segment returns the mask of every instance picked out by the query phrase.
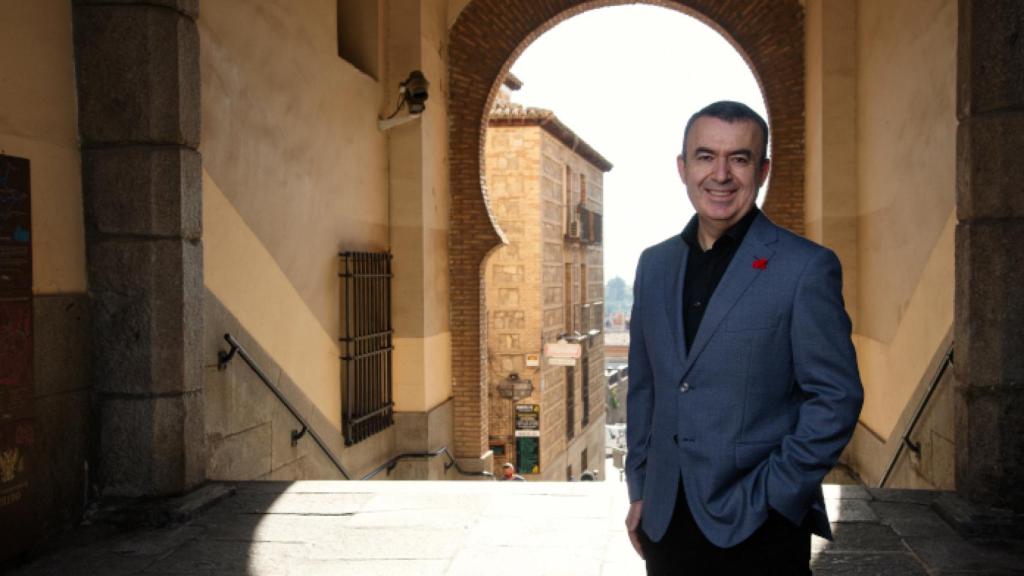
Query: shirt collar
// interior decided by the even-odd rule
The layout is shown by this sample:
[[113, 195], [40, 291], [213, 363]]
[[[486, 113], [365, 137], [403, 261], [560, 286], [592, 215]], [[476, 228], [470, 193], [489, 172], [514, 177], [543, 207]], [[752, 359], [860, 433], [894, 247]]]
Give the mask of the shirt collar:
[[[759, 208], [755, 205], [741, 220], [725, 231], [723, 235], [719, 240], [726, 238], [737, 245], [741, 243], [752, 224], [760, 212]], [[683, 240], [691, 247], [701, 248], [697, 237], [698, 225], [698, 217], [695, 213], [683, 230], [681, 235]], [[715, 246], [719, 245], [717, 240]]]

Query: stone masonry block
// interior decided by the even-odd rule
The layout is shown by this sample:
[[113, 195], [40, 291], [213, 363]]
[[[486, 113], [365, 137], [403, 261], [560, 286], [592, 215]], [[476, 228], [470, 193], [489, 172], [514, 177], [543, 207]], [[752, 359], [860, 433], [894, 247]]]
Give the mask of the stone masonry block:
[[1024, 147], [1024, 112], [1014, 111], [967, 118], [961, 121], [958, 128], [957, 157], [957, 215], [960, 220], [991, 218], [1024, 217], [1024, 163], [1020, 162], [1016, 153]]
[[[291, 413], [284, 404], [278, 401], [268, 390], [266, 401], [271, 407], [271, 461], [272, 469], [276, 469], [300, 458], [311, 452], [320, 450], [312, 436], [308, 431], [293, 447], [291, 441], [292, 431], [301, 430], [302, 425]], [[308, 412], [309, 408], [302, 409], [301, 405], [296, 408], [301, 412]]]
[[211, 480], [234, 481], [254, 480], [263, 477], [271, 471], [271, 427], [268, 423], [222, 438], [211, 438], [209, 446], [209, 456], [208, 475]]
[[142, 142], [178, 144], [198, 149], [201, 117], [198, 29], [194, 20], [177, 12], [150, 5], [108, 4], [98, 5], [78, 3], [74, 8], [74, 31], [77, 68], [80, 132], [86, 145], [109, 143]]
[[83, 190], [87, 222], [93, 230], [102, 234], [155, 236], [197, 239], [201, 238], [202, 204], [202, 170], [200, 154], [194, 150], [178, 146], [132, 146], [83, 150]]
[[128, 497], [176, 495], [186, 491], [206, 480], [206, 451], [203, 418], [203, 397], [201, 391], [184, 394], [158, 397], [134, 398], [115, 396], [100, 396], [100, 452], [103, 458], [101, 480], [105, 494]]
[[204, 389], [207, 421], [206, 432], [212, 438], [229, 436], [250, 428], [270, 422], [273, 405], [277, 401], [245, 364], [235, 359], [224, 372], [210, 367], [204, 368], [205, 378]]
[[201, 389], [202, 299], [202, 245], [198, 243], [176, 240], [118, 240], [93, 241], [87, 250], [90, 263], [89, 278], [92, 300], [92, 371], [98, 391], [140, 395], [167, 394], [195, 391]]
[[110, 5], [114, 4], [142, 6], [156, 6], [163, 7], [180, 12], [185, 15], [195, 19], [199, 14], [199, 0], [73, 0], [75, 5]]
[[962, 117], [998, 110], [1020, 108], [1024, 103], [1024, 4], [1016, 0], [967, 0], [960, 2], [958, 45], [958, 113]]
[[88, 295], [81, 294], [35, 295], [33, 305], [34, 355], [34, 371], [35, 394], [37, 398], [63, 392], [82, 390], [89, 387], [88, 377], [89, 353], [89, 308]]
[[956, 452], [956, 490], [972, 501], [1001, 508], [1024, 511], [1024, 487], [1019, 480], [1024, 474], [1024, 415], [1024, 387], [1019, 385], [976, 389], [968, 386], [960, 390], [957, 400]]
[[955, 308], [955, 371], [958, 382], [964, 387], [1024, 385], [1024, 303], [1020, 290], [1024, 283], [1024, 253], [1019, 249], [1024, 243], [1024, 218], [976, 221], [958, 224], [956, 231]]

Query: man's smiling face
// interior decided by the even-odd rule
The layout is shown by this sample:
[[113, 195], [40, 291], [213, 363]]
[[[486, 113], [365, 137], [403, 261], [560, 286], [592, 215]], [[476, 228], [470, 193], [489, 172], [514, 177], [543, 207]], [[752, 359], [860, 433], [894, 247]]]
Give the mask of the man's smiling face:
[[700, 117], [693, 124], [687, 138], [687, 150], [677, 160], [679, 174], [687, 189], [688, 196], [699, 217], [701, 227], [716, 236], [739, 221], [753, 208], [758, 190], [767, 177], [769, 166], [762, 143], [760, 129], [753, 121], [743, 120], [729, 122], [713, 117]]

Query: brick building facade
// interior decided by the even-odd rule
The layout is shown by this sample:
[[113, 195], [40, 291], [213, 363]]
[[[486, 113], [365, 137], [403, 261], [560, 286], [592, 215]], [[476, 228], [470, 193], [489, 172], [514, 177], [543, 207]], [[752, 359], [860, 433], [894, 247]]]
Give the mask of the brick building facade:
[[[505, 461], [515, 462], [526, 477], [547, 480], [578, 479], [583, 470], [601, 468], [604, 450], [605, 395], [602, 319], [603, 276], [602, 223], [603, 175], [612, 165], [558, 120], [550, 111], [512, 104], [502, 96], [489, 119], [485, 153], [487, 184], [495, 217], [508, 242], [494, 251], [485, 263], [485, 289], [487, 333], [487, 384], [489, 404], [489, 443], [497, 472]], [[581, 346], [581, 356], [573, 366], [554, 365], [543, 353], [543, 346], [563, 338]], [[517, 407], [528, 414], [539, 410], [539, 441], [515, 438]], [[533, 393], [510, 393], [515, 380], [531, 382]]]

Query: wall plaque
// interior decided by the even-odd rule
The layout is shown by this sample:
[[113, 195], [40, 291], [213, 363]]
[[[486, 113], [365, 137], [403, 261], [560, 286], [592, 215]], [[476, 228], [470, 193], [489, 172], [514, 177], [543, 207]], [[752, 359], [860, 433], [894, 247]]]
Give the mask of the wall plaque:
[[31, 296], [32, 280], [31, 227], [29, 175], [30, 164], [28, 159], [0, 155], [0, 297], [9, 296]]

